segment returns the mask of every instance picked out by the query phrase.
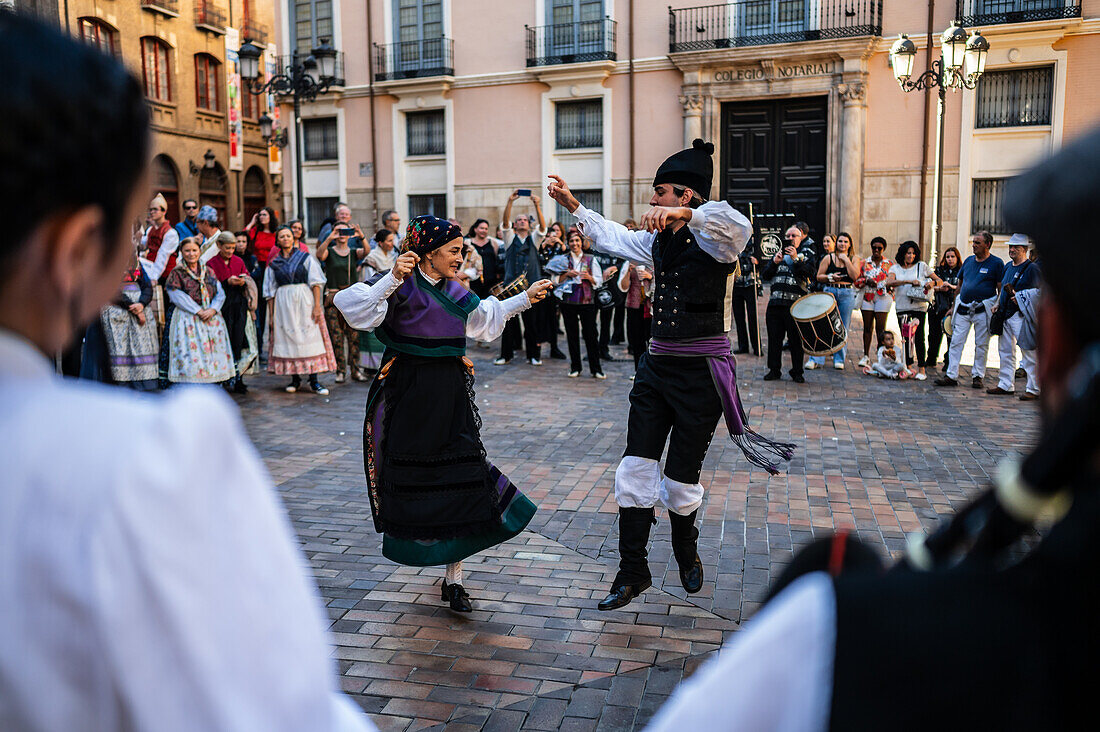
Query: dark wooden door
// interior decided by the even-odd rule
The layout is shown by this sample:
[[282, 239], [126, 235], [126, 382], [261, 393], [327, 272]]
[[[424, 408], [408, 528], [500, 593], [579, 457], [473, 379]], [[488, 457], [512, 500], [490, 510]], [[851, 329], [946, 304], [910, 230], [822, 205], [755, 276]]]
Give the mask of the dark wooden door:
[[721, 194], [731, 205], [747, 214], [750, 202], [756, 213], [793, 213], [793, 220], [804, 220], [811, 226], [811, 237], [820, 242], [825, 231], [826, 209], [827, 97], [806, 98], [730, 103], [722, 105], [723, 141], [721, 155]]

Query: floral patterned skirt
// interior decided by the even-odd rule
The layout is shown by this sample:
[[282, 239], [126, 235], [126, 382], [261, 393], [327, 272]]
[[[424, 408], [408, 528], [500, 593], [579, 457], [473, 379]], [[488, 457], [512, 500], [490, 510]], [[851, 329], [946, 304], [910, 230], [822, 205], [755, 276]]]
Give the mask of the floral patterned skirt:
[[218, 383], [234, 377], [237, 372], [230, 346], [227, 330], [220, 312], [205, 323], [197, 316], [176, 308], [172, 315], [168, 341], [170, 349], [169, 368], [168, 376], [170, 381], [178, 383]]

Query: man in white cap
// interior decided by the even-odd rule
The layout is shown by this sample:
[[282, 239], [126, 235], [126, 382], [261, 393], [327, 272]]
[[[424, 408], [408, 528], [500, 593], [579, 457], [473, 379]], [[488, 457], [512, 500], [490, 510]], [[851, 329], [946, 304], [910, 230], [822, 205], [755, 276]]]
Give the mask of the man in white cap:
[[954, 387], [958, 385], [960, 363], [964, 346], [972, 328], [974, 332], [974, 359], [971, 371], [973, 389], [982, 388], [985, 375], [990, 334], [990, 311], [998, 296], [1004, 271], [1004, 262], [990, 252], [993, 241], [991, 233], [987, 231], [978, 231], [971, 239], [973, 254], [964, 261], [961, 269], [958, 294], [952, 316], [952, 334], [949, 350], [949, 365], [944, 375], [933, 382], [938, 387]]
[[[1005, 267], [998, 302], [993, 307], [994, 317], [1003, 321], [998, 346], [1000, 371], [998, 385], [986, 390], [991, 395], [1013, 395], [1016, 367], [1016, 346], [1023, 319], [1015, 297], [1018, 292], [1039, 287], [1040, 279], [1039, 266], [1028, 258], [1029, 241], [1027, 236], [1017, 233], [1009, 238], [1008, 249], [1011, 262]], [[1026, 401], [1037, 399], [1039, 391], [1036, 356], [1035, 350], [1022, 350], [1021, 364], [1027, 377], [1025, 392], [1019, 399]]]
[[146, 255], [143, 259], [142, 266], [151, 282], [155, 283], [175, 266], [175, 253], [179, 245], [179, 235], [166, 218], [167, 208], [166, 199], [158, 192], [150, 203], [148, 220], [150, 224], [142, 235], [142, 244], [146, 249]]

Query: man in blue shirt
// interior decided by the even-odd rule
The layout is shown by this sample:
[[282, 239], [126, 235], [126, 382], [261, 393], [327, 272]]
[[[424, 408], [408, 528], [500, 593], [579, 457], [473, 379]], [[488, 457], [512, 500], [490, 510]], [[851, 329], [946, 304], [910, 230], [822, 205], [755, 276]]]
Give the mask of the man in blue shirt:
[[1004, 261], [990, 253], [993, 238], [989, 231], [981, 231], [972, 236], [972, 247], [974, 254], [965, 260], [961, 269], [959, 291], [952, 317], [952, 334], [949, 353], [950, 363], [945, 375], [934, 382], [937, 386], [957, 386], [960, 360], [967, 338], [972, 327], [974, 331], [974, 363], [972, 367], [972, 388], [983, 388], [990, 334], [989, 325], [991, 310], [999, 294], [1004, 270]]
[[[1018, 292], [1039, 287], [1040, 279], [1039, 266], [1028, 259], [1028, 238], [1022, 234], [1013, 234], [1008, 243], [1011, 261], [1004, 269], [1000, 294], [994, 312], [1004, 311], [1005, 321], [998, 345], [1000, 374], [998, 386], [987, 389], [987, 394], [1000, 395], [1010, 395], [1014, 393], [1017, 337], [1023, 324], [1023, 316], [1015, 300], [1015, 296]], [[1036, 363], [1036, 354], [1034, 350], [1022, 350], [1021, 364], [1027, 376], [1025, 393], [1019, 399], [1026, 401], [1037, 399], [1039, 392]]]
[[179, 237], [180, 242], [189, 237], [199, 236], [199, 232], [196, 220], [198, 209], [197, 201], [193, 199], [187, 199], [183, 201], [182, 206], [185, 218], [174, 227]]

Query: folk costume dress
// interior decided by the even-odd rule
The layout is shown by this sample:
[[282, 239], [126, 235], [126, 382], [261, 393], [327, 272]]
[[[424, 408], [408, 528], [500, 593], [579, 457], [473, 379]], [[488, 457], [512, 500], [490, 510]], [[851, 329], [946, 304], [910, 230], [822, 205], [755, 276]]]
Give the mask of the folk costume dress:
[[[232, 379], [237, 372], [224, 319], [220, 311], [225, 301], [225, 294], [210, 268], [200, 263], [198, 272], [191, 270], [182, 259], [167, 277], [165, 289], [174, 308], [168, 330], [170, 351], [168, 377], [173, 383], [218, 383]], [[207, 307], [219, 312], [205, 322], [196, 314]]]
[[[158, 387], [158, 364], [159, 342], [155, 316], [149, 305], [153, 297], [152, 284], [142, 267], [138, 265], [126, 273], [117, 298], [101, 310], [100, 315], [87, 329], [80, 377], [98, 381], [123, 385], [139, 391], [155, 391]], [[134, 303], [140, 303], [144, 306], [145, 324], [127, 309]]]
[[[375, 276], [367, 283], [357, 283], [335, 295], [335, 304], [354, 328], [373, 331], [386, 347], [382, 367], [369, 389], [364, 432], [364, 461], [375, 529], [384, 534], [382, 553], [394, 562], [415, 566], [449, 565], [514, 537], [525, 528], [537, 508], [487, 458], [480, 436], [481, 421], [474, 400], [472, 367], [465, 354], [467, 336], [486, 342], [500, 336], [508, 319], [531, 307], [526, 292], [500, 302], [495, 296], [482, 300], [455, 280], [431, 281], [417, 268], [400, 282], [390, 272]], [[419, 253], [437, 239], [440, 246], [450, 240], [436, 232], [460, 234], [458, 228], [433, 217], [419, 217], [410, 224], [408, 246]]]
[[[250, 283], [251, 279], [246, 264], [243, 259], [236, 255], [231, 256], [228, 261], [218, 253], [208, 264], [227, 296], [221, 311], [226, 324], [231, 349], [234, 357], [237, 377], [257, 372], [258, 350], [256, 325], [252, 313], [252, 302], [255, 298], [255, 285]], [[233, 276], [245, 278], [245, 283], [238, 285], [229, 284], [227, 280]]]
[[287, 258], [280, 251], [269, 264], [264, 274], [263, 293], [265, 301], [274, 297], [274, 316], [268, 324], [271, 345], [268, 366], [269, 373], [288, 375], [306, 375], [335, 371], [336, 361], [328, 330], [323, 318], [319, 324], [314, 321], [312, 315], [315, 303], [312, 286], [324, 286], [326, 279], [320, 264], [313, 255], [294, 248]]

